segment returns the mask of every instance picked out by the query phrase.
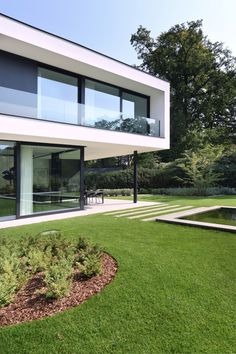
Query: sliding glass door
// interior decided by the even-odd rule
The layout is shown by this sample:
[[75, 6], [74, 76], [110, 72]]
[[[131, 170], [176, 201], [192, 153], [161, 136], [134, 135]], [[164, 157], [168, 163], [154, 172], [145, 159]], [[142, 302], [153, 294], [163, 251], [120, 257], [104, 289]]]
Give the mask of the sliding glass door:
[[21, 147], [21, 173], [20, 196], [20, 216], [30, 215], [35, 213], [44, 212], [50, 212], [75, 208], [80, 208], [80, 148], [60, 147], [56, 146], [36, 145], [23, 145]]
[[16, 188], [15, 167], [15, 142], [8, 142], [0, 141], [0, 220], [10, 219], [15, 218], [16, 212]]

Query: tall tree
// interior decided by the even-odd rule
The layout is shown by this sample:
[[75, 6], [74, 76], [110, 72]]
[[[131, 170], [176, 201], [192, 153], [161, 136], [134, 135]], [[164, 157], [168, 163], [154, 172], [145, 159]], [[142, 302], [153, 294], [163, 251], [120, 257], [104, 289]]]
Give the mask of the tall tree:
[[202, 27], [202, 21], [200, 20], [173, 26], [169, 31], [162, 33], [155, 39], [150, 36], [150, 31], [140, 25], [136, 33], [131, 36], [131, 43], [137, 51], [138, 57], [142, 62], [139, 68], [152, 74], [170, 81], [171, 89], [171, 149], [169, 155], [170, 159], [179, 157], [184, 150], [190, 148], [191, 141], [186, 138], [193, 129], [200, 131], [206, 129], [217, 129], [217, 132], [227, 140], [234, 140], [236, 129], [236, 58], [234, 58], [229, 50], [224, 48], [222, 43], [217, 42], [213, 43], [203, 34]]

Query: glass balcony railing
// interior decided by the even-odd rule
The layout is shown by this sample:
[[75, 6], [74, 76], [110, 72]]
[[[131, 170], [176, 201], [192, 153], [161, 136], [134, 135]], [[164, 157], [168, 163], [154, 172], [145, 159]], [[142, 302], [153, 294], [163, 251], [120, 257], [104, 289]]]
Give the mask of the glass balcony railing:
[[64, 123], [109, 130], [116, 131], [140, 134], [149, 136], [160, 137], [160, 120], [146, 117], [129, 115], [116, 111], [114, 111], [103, 108], [85, 104], [79, 104], [75, 102], [47, 96], [43, 96], [23, 91], [2, 87], [0, 87], [0, 113], [5, 114], [24, 117]]

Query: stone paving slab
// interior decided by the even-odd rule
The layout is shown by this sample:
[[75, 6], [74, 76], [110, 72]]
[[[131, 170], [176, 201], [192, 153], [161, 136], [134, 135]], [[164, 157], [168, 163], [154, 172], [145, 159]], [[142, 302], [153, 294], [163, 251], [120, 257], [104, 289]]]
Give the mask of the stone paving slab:
[[[154, 212], [160, 210], [160, 209], [164, 209], [169, 207], [169, 204], [167, 207], [165, 203], [165, 205], [160, 205], [144, 208], [146, 209], [140, 208], [139, 207], [137, 212], [137, 210], [132, 210], [132, 212], [126, 211], [126, 212], [121, 214], [119, 211], [119, 214], [115, 214], [114, 216], [118, 218], [121, 217], [127, 217], [132, 215], [141, 214], [146, 214], [146, 213], [154, 211]], [[143, 210], [140, 210], [141, 209]]]
[[210, 223], [181, 219], [180, 218], [187, 216], [193, 215], [199, 213], [208, 212], [206, 211], [216, 210], [220, 208], [231, 208], [236, 209], [236, 207], [228, 206], [215, 206], [211, 207], [200, 207], [185, 211], [177, 212], [175, 213], [162, 215], [155, 218], [156, 221], [165, 221], [165, 222], [192, 226], [205, 228], [217, 230], [235, 232], [236, 234], [236, 228], [235, 226], [222, 224]]
[[[140, 214], [142, 215], [137, 215], [128, 217], [128, 219], [132, 219], [145, 217], [151, 215], [165, 213], [172, 210], [172, 208], [176, 207], [176, 208], [180, 206], [178, 205], [174, 205], [172, 206], [168, 205], [168, 206], [161, 208], [157, 209], [159, 210], [154, 210], [146, 213]], [[175, 208], [174, 210], [176, 210]]]
[[156, 205], [160, 203], [152, 202], [139, 202], [134, 204], [131, 200], [111, 199], [106, 199], [105, 197], [104, 204], [95, 204], [87, 206], [85, 210], [74, 211], [62, 213], [54, 214], [40, 215], [26, 218], [10, 220], [0, 222], [0, 229], [8, 228], [11, 227], [15, 227], [23, 225], [27, 225], [50, 221], [57, 220], [67, 219], [75, 217], [79, 217], [83, 216], [109, 212], [109, 211], [113, 211], [132, 208], [145, 207]]
[[163, 203], [155, 202], [150, 205], [146, 206], [141, 206], [140, 208], [139, 204], [137, 207], [132, 207], [127, 209], [117, 210], [119, 211], [114, 211], [106, 213], [104, 214], [106, 215], [113, 216], [124, 213], [124, 214], [132, 211], [138, 211], [136, 210], [145, 211], [147, 209], [153, 208], [166, 205], [166, 203]]
[[[179, 210], [190, 208], [192, 208], [192, 206], [180, 206], [178, 207], [166, 210], [160, 211], [158, 214], [161, 214], [159, 213], [166, 212], [164, 213], [169, 212]], [[142, 221], [155, 221], [157, 218], [157, 216], [152, 216], [153, 217], [147, 218], [142, 219]], [[143, 216], [153, 215], [154, 213], [153, 213], [151, 214], [147, 214]], [[156, 212], [155, 215], [156, 215], [157, 213]], [[168, 215], [170, 215], [169, 213]]]

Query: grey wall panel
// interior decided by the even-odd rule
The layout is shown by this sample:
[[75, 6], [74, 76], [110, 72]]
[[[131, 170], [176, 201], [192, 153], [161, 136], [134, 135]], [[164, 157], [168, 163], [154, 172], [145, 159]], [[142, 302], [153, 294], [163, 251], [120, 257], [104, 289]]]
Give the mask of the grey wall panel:
[[0, 113], [31, 118], [37, 118], [37, 69], [37, 63], [28, 59], [2, 51], [0, 51]]
[[28, 59], [2, 51], [0, 51], [0, 86], [1, 86], [17, 90], [25, 91], [31, 93], [37, 93], [37, 63]]

